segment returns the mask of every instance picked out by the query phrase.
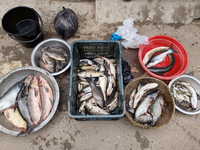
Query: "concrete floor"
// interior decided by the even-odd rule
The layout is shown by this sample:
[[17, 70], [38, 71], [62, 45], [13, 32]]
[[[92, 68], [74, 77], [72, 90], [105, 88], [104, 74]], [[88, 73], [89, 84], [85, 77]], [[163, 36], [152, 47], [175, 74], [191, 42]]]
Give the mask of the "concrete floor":
[[[173, 1], [148, 0], [140, 2], [136, 0], [127, 2], [120, 0], [97, 0], [95, 1], [73, 2], [66, 0], [15, 0], [17, 1], [8, 0], [0, 3], [0, 15], [1, 19], [6, 11], [16, 6], [28, 6], [34, 8], [42, 17], [44, 24], [44, 39], [58, 37], [53, 25], [53, 21], [56, 15], [62, 8], [62, 6], [73, 9], [78, 16], [79, 28], [74, 36], [66, 41], [71, 44], [74, 40], [109, 40], [111, 34], [116, 30], [118, 26], [122, 25], [123, 20], [127, 18], [136, 18], [135, 26], [138, 30], [140, 34], [149, 36], [160, 35], [168, 35], [178, 40], [187, 50], [189, 57], [189, 65], [185, 73], [193, 76], [200, 80], [199, 48], [200, 40], [200, 35], [199, 31], [200, 27], [200, 3], [194, 0], [171, 2]], [[189, 116], [176, 111], [174, 116], [170, 123], [162, 128], [153, 130], [147, 130], [133, 126], [125, 116], [117, 121], [92, 121], [82, 122], [72, 119], [68, 116], [67, 109], [68, 92], [70, 72], [69, 70], [64, 73], [55, 77], [58, 82], [60, 89], [61, 97], [58, 109], [52, 120], [43, 128], [37, 132], [24, 137], [14, 137], [0, 132], [0, 139], [1, 150], [8, 149], [23, 150], [21, 149], [46, 150], [52, 150], [59, 149], [63, 150], [80, 149], [90, 150], [110, 149], [115, 150], [119, 149], [154, 150], [167, 149], [198, 150], [200, 146], [200, 132], [199, 128], [200, 120], [200, 115]], [[21, 44], [9, 38], [1, 26], [0, 31], [0, 78], [13, 69], [26, 65], [31, 65], [30, 56], [32, 49], [23, 47]], [[122, 48], [123, 59], [127, 60], [132, 68], [132, 73], [135, 78], [141, 76], [148, 76], [140, 66], [137, 56], [137, 49], [133, 50]]]

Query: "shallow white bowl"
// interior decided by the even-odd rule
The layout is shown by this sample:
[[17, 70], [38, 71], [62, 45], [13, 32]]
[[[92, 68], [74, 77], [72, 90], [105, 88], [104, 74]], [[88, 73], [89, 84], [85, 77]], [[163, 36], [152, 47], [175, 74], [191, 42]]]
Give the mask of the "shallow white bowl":
[[[52, 89], [54, 97], [54, 103], [51, 111], [47, 118], [39, 125], [35, 128], [34, 129], [32, 132], [33, 133], [41, 129], [42, 128], [51, 120], [55, 113], [57, 109], [59, 102], [60, 95], [59, 90], [59, 88], [57, 82], [53, 76], [47, 71], [38, 67], [30, 66], [26, 66], [24, 67], [18, 68], [14, 70], [13, 70], [0, 79], [0, 97], [11, 87], [17, 82], [21, 80], [30, 74], [32, 74], [38, 76], [40, 75], [41, 76], [47, 81]], [[0, 116], [0, 131], [10, 135], [17, 136], [22, 129], [16, 127], [9, 123], [7, 119], [5, 118], [4, 113], [1, 113]]]
[[[187, 82], [193, 86], [193, 87], [199, 96], [200, 94], [200, 81], [194, 77], [192, 76], [187, 75], [183, 75], [181, 76], [176, 78], [170, 81], [169, 85], [168, 86], [170, 90], [172, 86], [175, 82], [180, 81]], [[200, 112], [200, 102], [198, 99], [197, 103], [198, 101], [197, 105], [197, 109], [192, 111], [187, 111], [182, 109], [176, 105], [176, 102], [175, 104], [175, 108], [181, 112], [185, 114], [192, 115], [199, 114]]]

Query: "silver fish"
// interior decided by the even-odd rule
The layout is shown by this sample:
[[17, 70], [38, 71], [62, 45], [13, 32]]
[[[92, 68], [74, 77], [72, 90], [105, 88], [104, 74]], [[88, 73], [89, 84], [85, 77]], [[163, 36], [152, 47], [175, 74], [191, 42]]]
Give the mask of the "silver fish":
[[135, 109], [143, 96], [148, 90], [156, 88], [158, 85], [157, 83], [149, 83], [145, 85], [136, 93], [136, 94], [134, 98], [133, 110], [134, 109]]
[[111, 61], [107, 58], [103, 57], [100, 58], [104, 59], [107, 63], [107, 65], [109, 69], [110, 74], [114, 77], [115, 80], [116, 78], [116, 71], [115, 67]]
[[8, 109], [13, 107], [14, 108], [16, 100], [16, 98], [18, 94], [19, 90], [20, 92], [21, 87], [24, 83], [24, 80], [27, 78], [25, 78], [20, 81], [16, 83], [11, 87], [7, 90], [7, 91], [0, 99], [0, 113], [1, 113]]
[[188, 89], [191, 94], [191, 99], [190, 97], [191, 103], [191, 105], [193, 109], [196, 109], [197, 107], [197, 95], [195, 90], [190, 84], [185, 82], [179, 82], [181, 81], [177, 82], [177, 84], [180, 84], [184, 86]]
[[107, 106], [108, 111], [109, 109], [109, 112], [112, 112], [118, 105], [118, 92], [116, 92], [113, 98], [109, 104]]
[[94, 106], [91, 102], [87, 102], [85, 105], [86, 108], [89, 113], [93, 115], [109, 115], [109, 113], [101, 108], [97, 106]]
[[91, 87], [89, 86], [87, 86], [83, 88], [77, 96], [78, 97], [80, 97], [87, 93], [91, 93]]
[[79, 63], [84, 62], [88, 63], [90, 65], [94, 65], [94, 62], [88, 59], [81, 59], [80, 58]]
[[80, 98], [80, 102], [83, 101], [85, 101], [91, 98], [92, 97], [92, 93], [90, 92], [85, 94]]
[[151, 122], [153, 118], [152, 117], [150, 114], [146, 113], [147, 114], [144, 114], [138, 117], [137, 120], [138, 121], [142, 123], [147, 123]]
[[56, 60], [65, 61], [66, 60], [64, 56], [61, 52], [52, 50], [49, 50], [42, 53], [45, 53], [50, 57]]
[[159, 54], [152, 58], [146, 66], [148, 68], [154, 66], [159, 63], [162, 62], [167, 55], [168, 54], [173, 53], [177, 53], [172, 47], [173, 44], [171, 44], [170, 48], [166, 51], [160, 54]]
[[150, 110], [152, 110], [150, 112], [153, 118], [151, 124], [153, 127], [157, 121], [160, 117], [162, 113], [163, 107], [164, 102], [163, 99], [162, 95], [160, 95], [152, 102]]
[[108, 82], [107, 93], [106, 91], [108, 97], [109, 96], [111, 95], [113, 90], [116, 85], [116, 80], [115, 82], [114, 76], [110, 75], [112, 76], [108, 76]]
[[159, 90], [157, 90], [159, 89], [155, 90], [152, 92], [150, 93], [152, 94], [147, 95], [141, 103], [136, 110], [135, 115], [135, 119], [138, 120], [138, 117], [147, 113], [147, 111], [152, 101], [157, 97]]
[[21, 89], [16, 99], [16, 103], [19, 111], [20, 113], [27, 123], [27, 127], [26, 130], [23, 131], [18, 134], [18, 136], [25, 134], [26, 134], [26, 135], [31, 133], [34, 128], [36, 127], [32, 121], [31, 118], [29, 111], [28, 104], [28, 88], [32, 80], [33, 76], [32, 74], [30, 75], [26, 78], [24, 82], [24, 86]]
[[92, 76], [93, 77], [98, 77], [105, 74], [103, 73], [105, 72], [101, 72], [93, 70], [86, 70], [82, 71], [76, 74], [78, 75], [78, 76], [83, 78]]
[[162, 47], [158, 47], [154, 48], [146, 53], [143, 59], [143, 62], [145, 66], [149, 61], [156, 53], [166, 51], [170, 48], [169, 47], [161, 46]]
[[86, 115], [85, 107], [86, 101], [82, 101], [84, 102], [81, 102], [81, 104], [79, 108], [79, 112], [83, 115]]
[[97, 65], [93, 65], [89, 66], [81, 66], [80, 68], [83, 70], [89, 70], [87, 69], [91, 70], [95, 70], [97, 67]]
[[90, 78], [86, 78], [87, 81], [89, 82], [91, 89], [93, 97], [99, 102], [101, 108], [102, 107], [103, 108], [105, 102], [104, 99], [103, 93], [101, 89], [102, 88], [97, 87], [94, 82], [91, 76]]
[[134, 89], [130, 96], [129, 103], [129, 107], [132, 108], [133, 108], [134, 97], [137, 92], [136, 88], [135, 91]]
[[108, 80], [106, 75], [103, 75], [99, 77], [99, 85], [103, 93], [105, 103], [107, 99], [106, 93], [107, 89], [106, 90], [107, 84], [107, 80]]
[[97, 57], [99, 58], [94, 58], [93, 61], [101, 65], [105, 64], [104, 63], [104, 59]]

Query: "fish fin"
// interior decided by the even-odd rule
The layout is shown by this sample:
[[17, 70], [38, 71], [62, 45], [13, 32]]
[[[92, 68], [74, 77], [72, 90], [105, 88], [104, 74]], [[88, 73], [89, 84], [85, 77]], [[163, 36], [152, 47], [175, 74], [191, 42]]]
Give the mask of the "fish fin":
[[172, 43], [169, 48], [170, 49], [174, 52], [172, 53], [179, 53], [172, 48], [173, 47], [173, 43]]

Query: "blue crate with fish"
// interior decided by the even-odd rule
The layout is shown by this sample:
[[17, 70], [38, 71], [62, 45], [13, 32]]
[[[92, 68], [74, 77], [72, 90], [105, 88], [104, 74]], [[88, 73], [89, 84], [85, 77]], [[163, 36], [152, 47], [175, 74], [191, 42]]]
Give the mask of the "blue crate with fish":
[[80, 121], [103, 120], [117, 120], [122, 117], [125, 113], [125, 102], [123, 90], [122, 67], [121, 50], [121, 46], [119, 42], [115, 41], [73, 41], [71, 48], [71, 63], [70, 82], [68, 104], [68, 113], [70, 117]]

